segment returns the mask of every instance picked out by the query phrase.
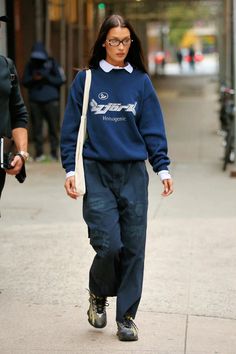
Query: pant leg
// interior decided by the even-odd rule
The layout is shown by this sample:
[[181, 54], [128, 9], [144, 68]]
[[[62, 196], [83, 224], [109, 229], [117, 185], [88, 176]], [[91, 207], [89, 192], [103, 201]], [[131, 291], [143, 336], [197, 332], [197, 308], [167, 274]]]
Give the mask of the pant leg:
[[109, 163], [103, 168], [104, 164], [94, 161], [84, 160], [87, 193], [84, 199], [84, 218], [89, 228], [90, 243], [94, 248], [97, 254], [94, 259], [90, 272], [90, 290], [99, 296], [113, 296], [117, 295], [117, 321], [121, 321], [126, 313], [135, 317], [141, 296], [142, 290], [147, 218], [147, 193], [148, 177], [144, 162], [122, 163]]
[[[1, 201], [1, 196], [3, 188], [4, 188], [6, 173], [3, 169], [0, 169], [0, 199]], [[0, 218], [1, 216], [1, 209], [0, 211]]]
[[59, 102], [57, 101], [50, 101], [52, 102], [45, 103], [43, 107], [45, 119], [46, 119], [48, 126], [50, 143], [51, 151], [51, 155], [56, 158], [58, 157], [58, 148], [59, 140], [58, 136], [59, 130]]
[[1, 197], [2, 191], [4, 187], [6, 174], [5, 170], [1, 169], [0, 170], [0, 199]]
[[43, 122], [42, 107], [43, 103], [31, 102], [30, 103], [31, 116], [32, 126], [33, 137], [35, 148], [35, 153], [36, 157], [42, 155], [43, 153]]
[[120, 190], [119, 201], [120, 222], [121, 232], [121, 238], [123, 246], [120, 258], [121, 276], [121, 280], [117, 295], [117, 309], [116, 320], [121, 321], [125, 314], [130, 314], [134, 319], [136, 314], [141, 297], [143, 280], [145, 250], [147, 219], [148, 197], [148, 193], [147, 189], [148, 185], [148, 177], [145, 164], [144, 162], [133, 162], [126, 176], [126, 181]]
[[83, 201], [83, 213], [84, 219], [88, 226], [90, 242], [96, 253], [90, 270], [89, 279], [89, 287], [91, 292], [98, 296], [115, 296], [120, 283], [120, 273], [119, 262], [121, 246], [120, 233], [119, 216], [116, 198], [110, 189], [109, 185], [112, 180], [108, 171], [102, 163], [85, 159], [84, 164], [86, 184], [86, 194]]

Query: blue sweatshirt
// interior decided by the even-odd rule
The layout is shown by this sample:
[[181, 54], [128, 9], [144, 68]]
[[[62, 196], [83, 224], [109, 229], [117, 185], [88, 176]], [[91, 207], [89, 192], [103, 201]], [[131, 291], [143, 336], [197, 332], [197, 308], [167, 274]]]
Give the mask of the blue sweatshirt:
[[[88, 137], [84, 145], [83, 156], [90, 159], [106, 161], [139, 161], [149, 159], [154, 171], [168, 170], [167, 166], [170, 162], [167, 156], [167, 144], [162, 112], [155, 90], [147, 74], [135, 69], [130, 73], [125, 70], [112, 70], [108, 73], [99, 68], [97, 69], [92, 69], [92, 79], [89, 98], [89, 105], [87, 115], [87, 127]], [[77, 137], [79, 128], [82, 109], [83, 95], [85, 79], [85, 70], [78, 73], [72, 84], [69, 94], [61, 131], [61, 157], [63, 166], [67, 172], [75, 171], [75, 157]]]

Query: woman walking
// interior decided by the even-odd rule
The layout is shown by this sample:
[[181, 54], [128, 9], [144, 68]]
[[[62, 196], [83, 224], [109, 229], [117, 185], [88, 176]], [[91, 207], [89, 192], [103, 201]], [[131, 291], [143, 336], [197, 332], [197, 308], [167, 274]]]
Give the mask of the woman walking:
[[[154, 170], [160, 177], [164, 186], [163, 197], [172, 194], [172, 180], [168, 171], [169, 159], [167, 155], [167, 145], [162, 113], [155, 91], [145, 69], [140, 41], [130, 23], [119, 15], [112, 15], [104, 20], [93, 49], [89, 64], [92, 74], [92, 80], [90, 89], [87, 128], [88, 136], [84, 145], [83, 152], [86, 187], [86, 193], [83, 200], [83, 217], [88, 226], [90, 242], [96, 252], [89, 274], [90, 305], [88, 311], [88, 322], [96, 328], [104, 328], [107, 323], [106, 309], [107, 297], [117, 296], [116, 318], [118, 330], [118, 338], [123, 341], [138, 340], [138, 332], [134, 320], [141, 297], [143, 276], [147, 219], [148, 195], [148, 176], [144, 162], [148, 158]], [[65, 190], [70, 197], [75, 199], [79, 196], [75, 188], [75, 160], [76, 144], [82, 107], [85, 78], [85, 70], [77, 74], [70, 90], [61, 133], [61, 152], [62, 164], [66, 171]]]

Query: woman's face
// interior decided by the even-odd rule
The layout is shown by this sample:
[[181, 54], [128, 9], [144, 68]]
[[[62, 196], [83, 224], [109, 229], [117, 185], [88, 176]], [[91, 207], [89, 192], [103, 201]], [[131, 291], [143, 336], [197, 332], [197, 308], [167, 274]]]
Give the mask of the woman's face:
[[[115, 66], [124, 66], [125, 64], [125, 59], [128, 53], [131, 43], [130, 32], [128, 28], [124, 27], [113, 27], [115, 28], [111, 28], [107, 34], [106, 40], [103, 45], [105, 47], [106, 51], [106, 61]], [[124, 42], [119, 42], [122, 41]]]

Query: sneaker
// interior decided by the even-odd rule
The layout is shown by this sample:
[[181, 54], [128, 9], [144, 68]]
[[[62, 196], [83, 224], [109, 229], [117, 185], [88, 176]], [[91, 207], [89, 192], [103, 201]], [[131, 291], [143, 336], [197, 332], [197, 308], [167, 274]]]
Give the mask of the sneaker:
[[98, 328], [103, 328], [105, 327], [107, 323], [106, 306], [108, 306], [107, 300], [106, 297], [100, 297], [96, 296], [90, 292], [90, 295], [89, 300], [90, 304], [89, 308], [87, 312], [88, 316], [88, 321], [93, 327]]
[[55, 155], [50, 155], [50, 161], [54, 162], [58, 162], [58, 157]]
[[138, 339], [138, 329], [133, 320], [131, 316], [125, 316], [124, 320], [121, 322], [117, 322], [118, 332], [117, 330], [117, 335], [120, 341], [137, 341]]
[[42, 162], [46, 161], [46, 156], [42, 154], [43, 155], [36, 156], [35, 158], [35, 162]]

